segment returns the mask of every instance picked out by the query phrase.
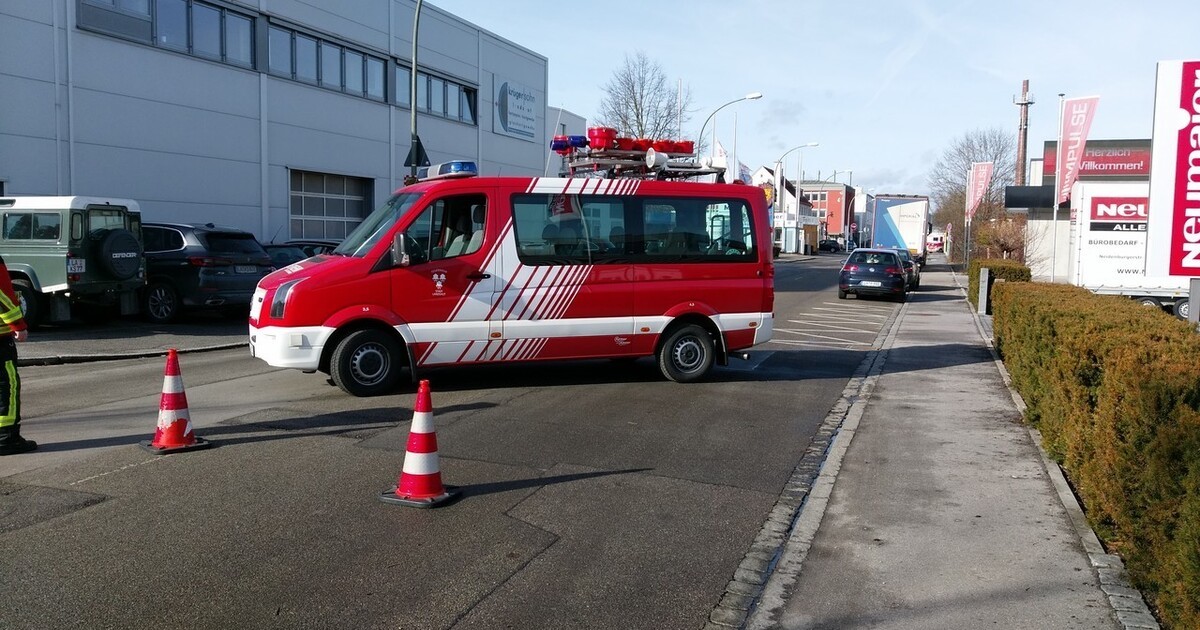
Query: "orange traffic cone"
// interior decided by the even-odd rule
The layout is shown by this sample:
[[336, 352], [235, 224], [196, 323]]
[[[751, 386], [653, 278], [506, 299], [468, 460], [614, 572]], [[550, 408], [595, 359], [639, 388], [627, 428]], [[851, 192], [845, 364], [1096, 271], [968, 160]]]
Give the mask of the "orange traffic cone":
[[428, 380], [421, 380], [419, 386], [403, 467], [397, 485], [380, 495], [380, 501], [408, 506], [425, 508], [435, 507], [457, 496], [459, 492], [457, 488], [443, 485], [440, 474], [437, 441], [433, 420], [432, 405]]
[[140, 446], [149, 451], [159, 454], [166, 454], [210, 447], [212, 443], [194, 436], [176, 350], [172, 348], [168, 353], [164, 374], [164, 382], [160, 402], [160, 407], [156, 432], [153, 441], [141, 441]]

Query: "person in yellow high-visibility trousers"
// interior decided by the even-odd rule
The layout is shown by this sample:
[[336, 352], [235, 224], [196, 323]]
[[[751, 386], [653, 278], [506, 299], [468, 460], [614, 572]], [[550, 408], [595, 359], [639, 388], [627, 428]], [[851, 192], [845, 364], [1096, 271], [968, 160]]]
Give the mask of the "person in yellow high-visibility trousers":
[[18, 298], [13, 287], [4, 261], [0, 257], [0, 456], [24, 453], [34, 450], [37, 445], [34, 441], [25, 439], [19, 434], [20, 411], [20, 380], [17, 370], [17, 352], [15, 342], [26, 340], [28, 332]]

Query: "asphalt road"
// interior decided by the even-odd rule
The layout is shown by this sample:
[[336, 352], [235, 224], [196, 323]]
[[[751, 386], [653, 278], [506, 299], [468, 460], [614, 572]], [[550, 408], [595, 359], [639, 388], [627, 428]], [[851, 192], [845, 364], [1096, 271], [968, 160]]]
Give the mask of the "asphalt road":
[[652, 362], [597, 361], [430, 371], [443, 480], [463, 490], [460, 501], [432, 511], [385, 505], [376, 497], [396, 480], [402, 466], [413, 397], [411, 390], [373, 399], [352, 399], [317, 375], [269, 369], [241, 348], [182, 355], [180, 363], [196, 434], [217, 443], [216, 448], [161, 458], [133, 445], [152, 436], [163, 378], [160, 357], [24, 367], [25, 434], [42, 444], [33, 455], [0, 459], [0, 588], [5, 594], [3, 625], [15, 628], [84, 627], [627, 628], [701, 628], [748, 551], [801, 457], [850, 377], [890, 324], [899, 306], [883, 302], [835, 299], [837, 256], [826, 254], [809, 261], [782, 261], [777, 267], [776, 340], [702, 384], [682, 385], [662, 380]]

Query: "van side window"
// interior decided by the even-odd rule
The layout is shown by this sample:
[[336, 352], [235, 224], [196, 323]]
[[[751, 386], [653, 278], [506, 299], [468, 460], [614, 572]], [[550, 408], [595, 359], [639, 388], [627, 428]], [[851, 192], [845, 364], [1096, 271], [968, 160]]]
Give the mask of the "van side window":
[[70, 237], [72, 241], [77, 241], [83, 238], [83, 218], [82, 213], [72, 212], [71, 215], [71, 226], [70, 224], [71, 233]]
[[588, 263], [608, 248], [608, 242], [601, 243], [598, 238], [600, 233], [613, 233], [614, 229], [622, 227], [623, 219], [614, 220], [613, 206], [617, 208], [616, 217], [623, 217], [622, 199], [613, 197], [583, 197], [576, 195], [550, 194], [515, 195], [512, 203], [515, 235], [517, 241], [519, 258], [526, 264], [555, 264]]
[[3, 228], [4, 238], [8, 240], [29, 240], [32, 236], [32, 213], [4, 213]]
[[755, 261], [757, 254], [750, 208], [744, 201], [691, 197], [655, 197], [543, 194], [519, 194], [512, 198], [514, 226], [520, 260], [525, 264], [625, 264], [633, 262], [726, 262]]
[[35, 213], [33, 216], [33, 238], [41, 240], [51, 240], [58, 241], [60, 234], [61, 219], [59, 213]]
[[749, 208], [743, 200], [718, 200], [699, 198], [646, 198], [643, 207], [645, 253], [646, 259], [656, 262], [714, 262], [753, 261], [756, 257], [756, 246]]
[[420, 252], [412, 252], [415, 262], [422, 262], [462, 256], [476, 253], [482, 248], [487, 216], [487, 200], [484, 194], [470, 194], [442, 198], [434, 202], [422, 212], [407, 229], [407, 234], [418, 247]]

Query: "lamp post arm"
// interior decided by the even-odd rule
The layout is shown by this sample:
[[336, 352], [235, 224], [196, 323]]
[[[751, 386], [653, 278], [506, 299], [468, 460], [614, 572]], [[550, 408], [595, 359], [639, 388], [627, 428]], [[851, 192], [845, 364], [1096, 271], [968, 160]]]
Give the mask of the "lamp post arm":
[[754, 92], [747, 95], [730, 101], [718, 107], [707, 117], [702, 125], [700, 132], [696, 140], [697, 148], [702, 144], [705, 130], [707, 125], [720, 110], [730, 105], [746, 100], [755, 100], [762, 97], [762, 93]]

